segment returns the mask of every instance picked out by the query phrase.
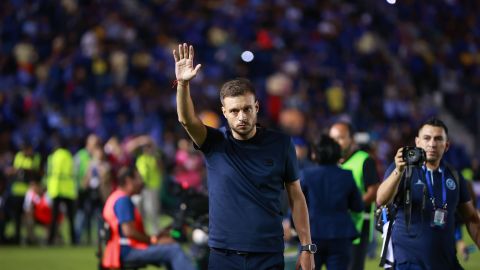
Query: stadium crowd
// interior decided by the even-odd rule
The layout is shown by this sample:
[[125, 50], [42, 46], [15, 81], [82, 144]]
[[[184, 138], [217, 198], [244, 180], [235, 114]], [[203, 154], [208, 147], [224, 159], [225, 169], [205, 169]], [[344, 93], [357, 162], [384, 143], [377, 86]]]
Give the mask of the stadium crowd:
[[[248, 77], [256, 86], [260, 103], [260, 124], [282, 129], [293, 136], [311, 141], [334, 121], [349, 121], [357, 130], [368, 133], [367, 148], [377, 162], [377, 168], [382, 175], [397, 148], [413, 141], [416, 126], [445, 107], [474, 134], [479, 134], [480, 42], [480, 4], [476, 1], [400, 1], [394, 6], [382, 1], [254, 1], [165, 1], [143, 0], [139, 1], [11, 0], [0, 2], [0, 192], [2, 209], [0, 213], [0, 241], [8, 242], [2, 232], [7, 220], [13, 220], [24, 207], [18, 202], [13, 202], [17, 207], [7, 207], [13, 197], [26, 195], [27, 189], [15, 194], [10, 187], [21, 171], [33, 171], [27, 177], [34, 183], [28, 188], [41, 197], [44, 191], [37, 186], [43, 178], [47, 184], [55, 152], [60, 148], [72, 161], [70, 173], [74, 184], [66, 197], [78, 211], [70, 216], [72, 243], [79, 243], [84, 228], [90, 228], [89, 221], [116, 185], [115, 173], [120, 166], [138, 162], [143, 155], [153, 156], [157, 166], [157, 183], [150, 183], [153, 193], [161, 193], [161, 179], [172, 178], [184, 185], [205, 189], [203, 164], [199, 155], [185, 139], [186, 135], [177, 120], [175, 100], [174, 73], [171, 52], [178, 42], [189, 41], [200, 52], [197, 60], [205, 66], [192, 83], [198, 91], [191, 92], [205, 123], [216, 127], [223, 123], [218, 98], [219, 84], [230, 77]], [[460, 143], [455, 143], [449, 158], [459, 169], [471, 168], [471, 178], [480, 179], [477, 157], [468, 156]], [[19, 165], [14, 162], [25, 151], [31, 151], [30, 156], [38, 156], [38, 164]], [[250, 63], [240, 58], [243, 51], [251, 51], [255, 57]], [[50, 227], [49, 240], [53, 244], [56, 236], [55, 225]], [[58, 223], [50, 217], [46, 225]], [[152, 221], [151, 230], [159, 230]], [[159, 205], [153, 212], [161, 212]]]

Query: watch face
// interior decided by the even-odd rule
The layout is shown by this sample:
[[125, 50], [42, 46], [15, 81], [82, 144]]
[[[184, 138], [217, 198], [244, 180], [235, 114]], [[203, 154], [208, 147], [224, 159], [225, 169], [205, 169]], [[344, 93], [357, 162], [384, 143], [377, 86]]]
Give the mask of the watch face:
[[313, 254], [314, 252], [315, 254], [317, 250], [317, 246], [314, 244], [310, 244], [302, 246], [302, 250], [301, 248], [302, 251], [307, 251]]

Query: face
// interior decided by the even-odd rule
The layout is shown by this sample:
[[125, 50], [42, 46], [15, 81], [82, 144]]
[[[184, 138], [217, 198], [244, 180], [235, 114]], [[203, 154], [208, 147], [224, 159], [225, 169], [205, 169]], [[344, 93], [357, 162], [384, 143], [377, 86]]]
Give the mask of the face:
[[93, 134], [92, 134], [87, 137], [86, 147], [87, 151], [89, 151], [91, 153], [93, 152], [95, 148], [99, 147], [100, 143], [100, 138], [97, 136]]
[[225, 97], [223, 101], [223, 105], [222, 110], [224, 115], [227, 120], [229, 126], [232, 131], [234, 138], [239, 139], [248, 139], [254, 136], [256, 130], [255, 126], [257, 119], [257, 115], [259, 108], [258, 101], [256, 101], [253, 94], [246, 94], [241, 96], [229, 97]]
[[26, 147], [24, 149], [24, 154], [27, 156], [33, 156], [34, 152], [33, 154], [33, 148], [30, 146]]
[[346, 157], [344, 156], [347, 155], [350, 150], [353, 141], [352, 140], [351, 135], [347, 126], [343, 124], [335, 124], [330, 128], [329, 135], [332, 139], [333, 139], [340, 145], [342, 153], [342, 157]]
[[142, 178], [137, 170], [136, 172], [135, 170], [134, 176], [133, 178], [129, 178], [130, 182], [130, 187], [132, 191], [132, 194], [139, 194], [142, 190], [144, 186]]
[[418, 137], [415, 138], [416, 146], [424, 149], [426, 153], [426, 158], [427, 162], [431, 163], [435, 163], [440, 161], [444, 154], [447, 150], [449, 146], [448, 139], [444, 129], [441, 127], [433, 126], [429, 125], [425, 125], [419, 130]]

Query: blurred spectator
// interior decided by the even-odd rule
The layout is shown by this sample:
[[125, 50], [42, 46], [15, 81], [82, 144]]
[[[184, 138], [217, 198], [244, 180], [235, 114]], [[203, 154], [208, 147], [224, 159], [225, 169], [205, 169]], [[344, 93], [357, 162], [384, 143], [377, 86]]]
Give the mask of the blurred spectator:
[[193, 270], [194, 266], [183, 251], [179, 244], [174, 241], [168, 234], [148, 235], [145, 232], [142, 218], [138, 210], [134, 205], [130, 197], [141, 192], [143, 185], [140, 175], [135, 167], [122, 167], [119, 171], [119, 183], [118, 187], [108, 198], [102, 213], [103, 219], [107, 222], [111, 229], [111, 235], [106, 247], [102, 260], [102, 267], [113, 268], [120, 268], [123, 263], [135, 263], [161, 265], [166, 264], [174, 270]]
[[296, 136], [298, 137], [293, 137], [293, 141], [295, 148], [297, 158], [299, 167], [300, 171], [301, 170], [305, 169], [314, 165], [314, 164], [310, 159], [309, 154], [310, 154], [309, 150], [309, 146], [307, 142], [303, 137], [300, 137]]
[[[384, 167], [396, 149], [415, 136], [411, 128], [445, 108], [479, 140], [479, 107], [480, 67], [479, 63], [480, 7], [477, 1], [398, 1], [394, 6], [382, 1], [282, 1], [199, 1], [186, 5], [181, 1], [60, 1], [47, 0], [15, 1], [0, 1], [0, 124], [2, 134], [0, 140], [0, 162], [9, 166], [0, 166], [9, 179], [12, 155], [23, 137], [29, 137], [43, 158], [51, 151], [48, 140], [53, 129], [60, 129], [69, 139], [68, 148], [73, 151], [81, 147], [81, 140], [91, 132], [98, 134], [103, 141], [116, 136], [118, 144], [134, 134], [150, 134], [165, 153], [167, 174], [171, 170], [178, 140], [185, 135], [176, 122], [174, 96], [175, 90], [170, 87], [174, 72], [170, 63], [172, 46], [180, 40], [189, 41], [198, 48], [199, 61], [206, 67], [193, 83], [200, 85], [203, 90], [192, 93], [201, 111], [214, 110], [218, 102], [216, 92], [224, 79], [239, 76], [251, 77], [259, 93], [259, 102], [267, 106], [258, 114], [262, 124], [283, 126], [285, 120], [295, 135], [305, 134], [310, 141], [329, 123], [348, 117], [362, 131], [369, 132], [375, 142], [380, 141], [377, 153]], [[118, 166], [132, 162], [121, 154], [114, 154], [105, 149], [112, 166], [114, 184]], [[254, 58], [249, 62], [242, 60], [241, 53], [250, 50]], [[302, 118], [295, 117], [293, 110], [301, 110]], [[172, 26], [171, 21], [181, 22]]]
[[341, 150], [339, 145], [331, 138], [327, 135], [322, 135], [317, 142], [312, 148], [312, 158], [318, 164], [302, 170], [301, 185], [307, 201], [310, 219], [312, 240], [317, 246], [317, 252], [314, 256], [315, 260], [315, 267], [321, 269], [324, 264], [330, 269], [348, 269], [349, 263], [352, 258], [351, 250], [352, 248], [352, 240], [356, 238], [359, 234], [350, 216], [350, 211], [358, 213], [364, 210], [362, 198], [356, 185], [351, 171], [339, 168], [338, 163], [341, 156]]
[[92, 239], [92, 221], [96, 219], [100, 213], [107, 198], [112, 191], [110, 167], [105, 154], [102, 148], [97, 147], [92, 150], [92, 157], [82, 183], [83, 188], [86, 194], [84, 202], [84, 207], [86, 223], [87, 239], [87, 244], [90, 244]]
[[175, 159], [176, 163], [175, 164], [174, 173], [175, 181], [181, 185], [183, 189], [192, 188], [199, 191], [205, 188], [203, 184], [204, 170], [204, 162], [202, 156], [199, 152], [194, 149], [193, 144], [189, 141], [185, 139], [180, 139], [178, 142], [178, 149], [176, 153]]
[[160, 218], [159, 220], [161, 205], [160, 197], [164, 174], [164, 169], [160, 152], [155, 146], [153, 141], [151, 139], [141, 147], [141, 153], [137, 158], [136, 163], [136, 167], [142, 178], [144, 183], [144, 187], [141, 193], [141, 208], [142, 215], [148, 223], [147, 223], [151, 229], [151, 233], [155, 235], [158, 234], [160, 229], [159, 224]]
[[77, 244], [77, 240], [75, 236], [74, 224], [75, 210], [75, 201], [77, 197], [77, 190], [74, 178], [74, 166], [72, 154], [65, 147], [65, 141], [57, 133], [53, 139], [53, 152], [48, 156], [46, 174], [46, 179], [48, 195], [53, 201], [53, 217], [49, 232], [48, 241], [48, 245], [53, 245], [58, 228], [58, 217], [60, 214], [60, 206], [63, 205], [66, 207], [68, 220], [69, 222], [70, 242], [73, 246]]
[[80, 149], [74, 156], [74, 172], [76, 184], [78, 190], [77, 209], [75, 219], [75, 223], [76, 239], [80, 242], [82, 234], [85, 228], [87, 216], [86, 212], [87, 204], [87, 191], [84, 186], [84, 180], [87, 174], [94, 150], [101, 147], [100, 142], [100, 138], [94, 134], [89, 134], [85, 142], [85, 147]]
[[[23, 208], [25, 212], [25, 216], [27, 236], [27, 244], [39, 244], [38, 240], [35, 234], [35, 225], [39, 225], [44, 228], [47, 235], [52, 222], [52, 201], [48, 196], [46, 192], [39, 179], [34, 179], [30, 182], [30, 186], [26, 194], [24, 203]], [[61, 237], [58, 230], [56, 236], [57, 241], [61, 241]], [[57, 220], [60, 225], [63, 218], [63, 215], [60, 215]]]
[[329, 135], [340, 145], [341, 151], [341, 158], [339, 159], [342, 169], [346, 169], [351, 171], [357, 187], [362, 197], [363, 202], [365, 206], [363, 212], [359, 213], [351, 213], [356, 228], [360, 235], [358, 238], [354, 239], [353, 243], [350, 263], [347, 269], [363, 270], [365, 266], [365, 262], [368, 244], [373, 239], [372, 230], [374, 204], [379, 183], [379, 178], [377, 173], [375, 161], [367, 152], [360, 150], [354, 139], [354, 133], [352, 125], [346, 122], [336, 122], [329, 128]]
[[24, 211], [23, 210], [25, 195], [28, 189], [29, 183], [40, 176], [40, 155], [34, 152], [33, 147], [29, 142], [25, 141], [22, 146], [22, 150], [18, 152], [15, 156], [13, 163], [14, 172], [13, 181], [10, 187], [11, 189], [10, 197], [8, 198], [9, 202], [9, 208], [11, 212], [10, 216], [12, 216], [15, 224], [15, 234], [12, 242], [19, 244], [21, 240], [21, 235], [23, 215]]
[[104, 150], [106, 154], [111, 167], [112, 178], [112, 182], [114, 189], [116, 186], [118, 181], [117, 176], [119, 168], [129, 165], [131, 161], [129, 156], [127, 152], [124, 148], [120, 143], [119, 139], [115, 135], [106, 142], [104, 146]]

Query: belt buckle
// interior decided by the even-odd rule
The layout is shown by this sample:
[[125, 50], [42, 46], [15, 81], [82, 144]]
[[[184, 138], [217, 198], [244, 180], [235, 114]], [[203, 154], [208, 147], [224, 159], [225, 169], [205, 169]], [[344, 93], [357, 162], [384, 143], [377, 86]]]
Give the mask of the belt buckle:
[[250, 254], [248, 252], [240, 251], [235, 251], [235, 254], [242, 256], [246, 256]]

